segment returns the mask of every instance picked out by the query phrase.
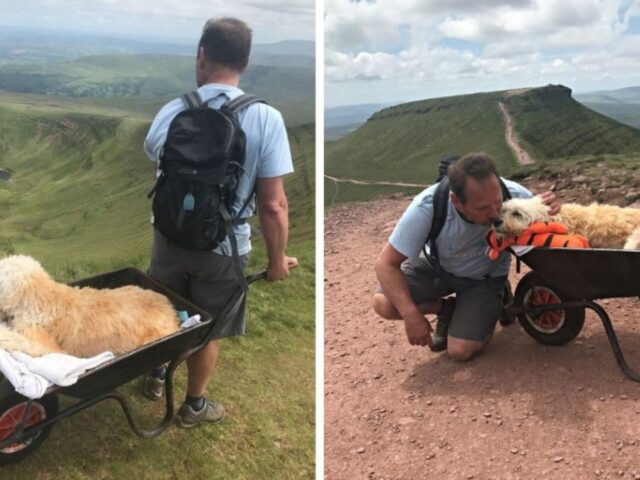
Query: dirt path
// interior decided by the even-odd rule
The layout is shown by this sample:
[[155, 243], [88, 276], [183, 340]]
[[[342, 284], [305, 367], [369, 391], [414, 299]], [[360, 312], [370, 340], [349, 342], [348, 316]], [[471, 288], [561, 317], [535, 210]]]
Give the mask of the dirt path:
[[343, 182], [361, 185], [380, 185], [393, 186], [412, 187], [425, 188], [429, 186], [425, 184], [403, 183], [399, 182], [390, 182], [382, 181], [380, 182], [366, 181], [354, 179], [333, 177], [325, 174], [325, 177], [335, 182]]
[[[498, 326], [490, 347], [470, 363], [455, 363], [447, 355], [408, 345], [402, 323], [380, 320], [370, 308], [370, 296], [377, 284], [372, 266], [379, 251], [409, 200], [385, 200], [335, 207], [325, 212], [325, 466], [327, 479], [554, 479], [640, 479], [640, 385], [625, 379], [614, 359], [600, 322], [588, 313], [585, 328], [576, 340], [565, 347], [551, 348], [534, 342], [517, 324], [504, 328]], [[629, 364], [640, 369], [640, 300], [634, 299], [602, 301], [614, 323]]]
[[499, 106], [505, 122], [505, 138], [509, 147], [512, 151], [520, 164], [525, 165], [534, 163], [534, 160], [529, 155], [527, 151], [520, 146], [513, 125], [513, 120], [509, 113], [507, 108], [503, 102], [499, 102]]

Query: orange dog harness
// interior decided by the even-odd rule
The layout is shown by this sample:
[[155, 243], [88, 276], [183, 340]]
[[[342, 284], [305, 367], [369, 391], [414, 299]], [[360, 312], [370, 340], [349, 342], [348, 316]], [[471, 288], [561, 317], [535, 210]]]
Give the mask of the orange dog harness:
[[532, 224], [517, 237], [498, 237], [494, 230], [490, 230], [486, 237], [487, 242], [490, 248], [489, 257], [493, 260], [497, 260], [499, 253], [512, 245], [558, 248], [589, 248], [588, 240], [583, 236], [575, 234], [568, 234], [568, 228], [564, 225], [553, 222], [537, 222]]

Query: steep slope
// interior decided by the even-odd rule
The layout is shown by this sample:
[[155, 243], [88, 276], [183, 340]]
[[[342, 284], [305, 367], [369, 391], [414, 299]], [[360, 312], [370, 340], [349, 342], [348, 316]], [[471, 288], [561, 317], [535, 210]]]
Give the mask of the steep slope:
[[[87, 268], [94, 271], [110, 269], [112, 265], [135, 264], [148, 255], [151, 229], [149, 223], [151, 202], [145, 197], [153, 182], [152, 165], [142, 151], [143, 140], [149, 125], [149, 119], [125, 118], [108, 114], [84, 113], [41, 107], [37, 110], [21, 111], [14, 108], [0, 107], [0, 168], [9, 179], [0, 181], [0, 255], [13, 252], [29, 253], [56, 267], [72, 264], [100, 264], [101, 268]], [[290, 141], [295, 161], [296, 173], [286, 179], [291, 205], [292, 241], [299, 242], [313, 239], [313, 171], [314, 153], [313, 125], [290, 130]]]
[[510, 113], [515, 119], [515, 127], [521, 143], [534, 157], [547, 159], [583, 155], [594, 155], [607, 153], [622, 154], [640, 151], [640, 130], [622, 124], [610, 118], [592, 111], [573, 99], [569, 88], [559, 85], [535, 89], [531, 89], [519, 94], [507, 95], [504, 100]]

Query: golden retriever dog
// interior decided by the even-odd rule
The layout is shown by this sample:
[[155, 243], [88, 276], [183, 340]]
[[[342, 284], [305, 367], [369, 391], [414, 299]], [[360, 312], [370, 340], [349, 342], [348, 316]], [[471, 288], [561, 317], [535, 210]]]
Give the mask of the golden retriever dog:
[[636, 250], [640, 249], [640, 208], [624, 208], [616, 206], [594, 203], [587, 206], [571, 203], [563, 204], [559, 214], [551, 217], [548, 212], [548, 207], [543, 204], [539, 197], [534, 197], [530, 199], [514, 199], [504, 202], [499, 220], [494, 223], [495, 232], [501, 236], [507, 236], [518, 235], [532, 223], [549, 221], [561, 223], [568, 227], [570, 233], [582, 235], [588, 239], [591, 247], [598, 248], [627, 249]]
[[53, 352], [62, 352], [81, 357], [90, 357], [109, 350], [117, 355], [127, 352], [179, 330], [179, 322], [173, 306], [165, 296], [152, 291], [133, 286], [110, 289], [98, 289], [87, 287], [73, 287], [54, 281], [35, 259], [27, 256], [15, 255], [0, 260], [0, 349], [21, 351], [36, 357]]

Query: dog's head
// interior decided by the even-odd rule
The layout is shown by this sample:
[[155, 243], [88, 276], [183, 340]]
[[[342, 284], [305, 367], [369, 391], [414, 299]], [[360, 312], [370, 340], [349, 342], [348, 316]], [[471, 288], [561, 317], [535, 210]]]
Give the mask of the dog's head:
[[528, 199], [512, 199], [504, 202], [501, 210], [500, 217], [493, 225], [494, 229], [499, 236], [516, 236], [521, 234], [531, 224], [535, 222], [543, 222], [552, 220], [549, 214], [549, 207], [543, 204], [538, 196]]
[[3, 258], [0, 262], [0, 308], [6, 314], [27, 295], [31, 293], [36, 293], [37, 289], [43, 287], [43, 282], [50, 280], [48, 275], [37, 261], [30, 257], [22, 255], [15, 255]]

